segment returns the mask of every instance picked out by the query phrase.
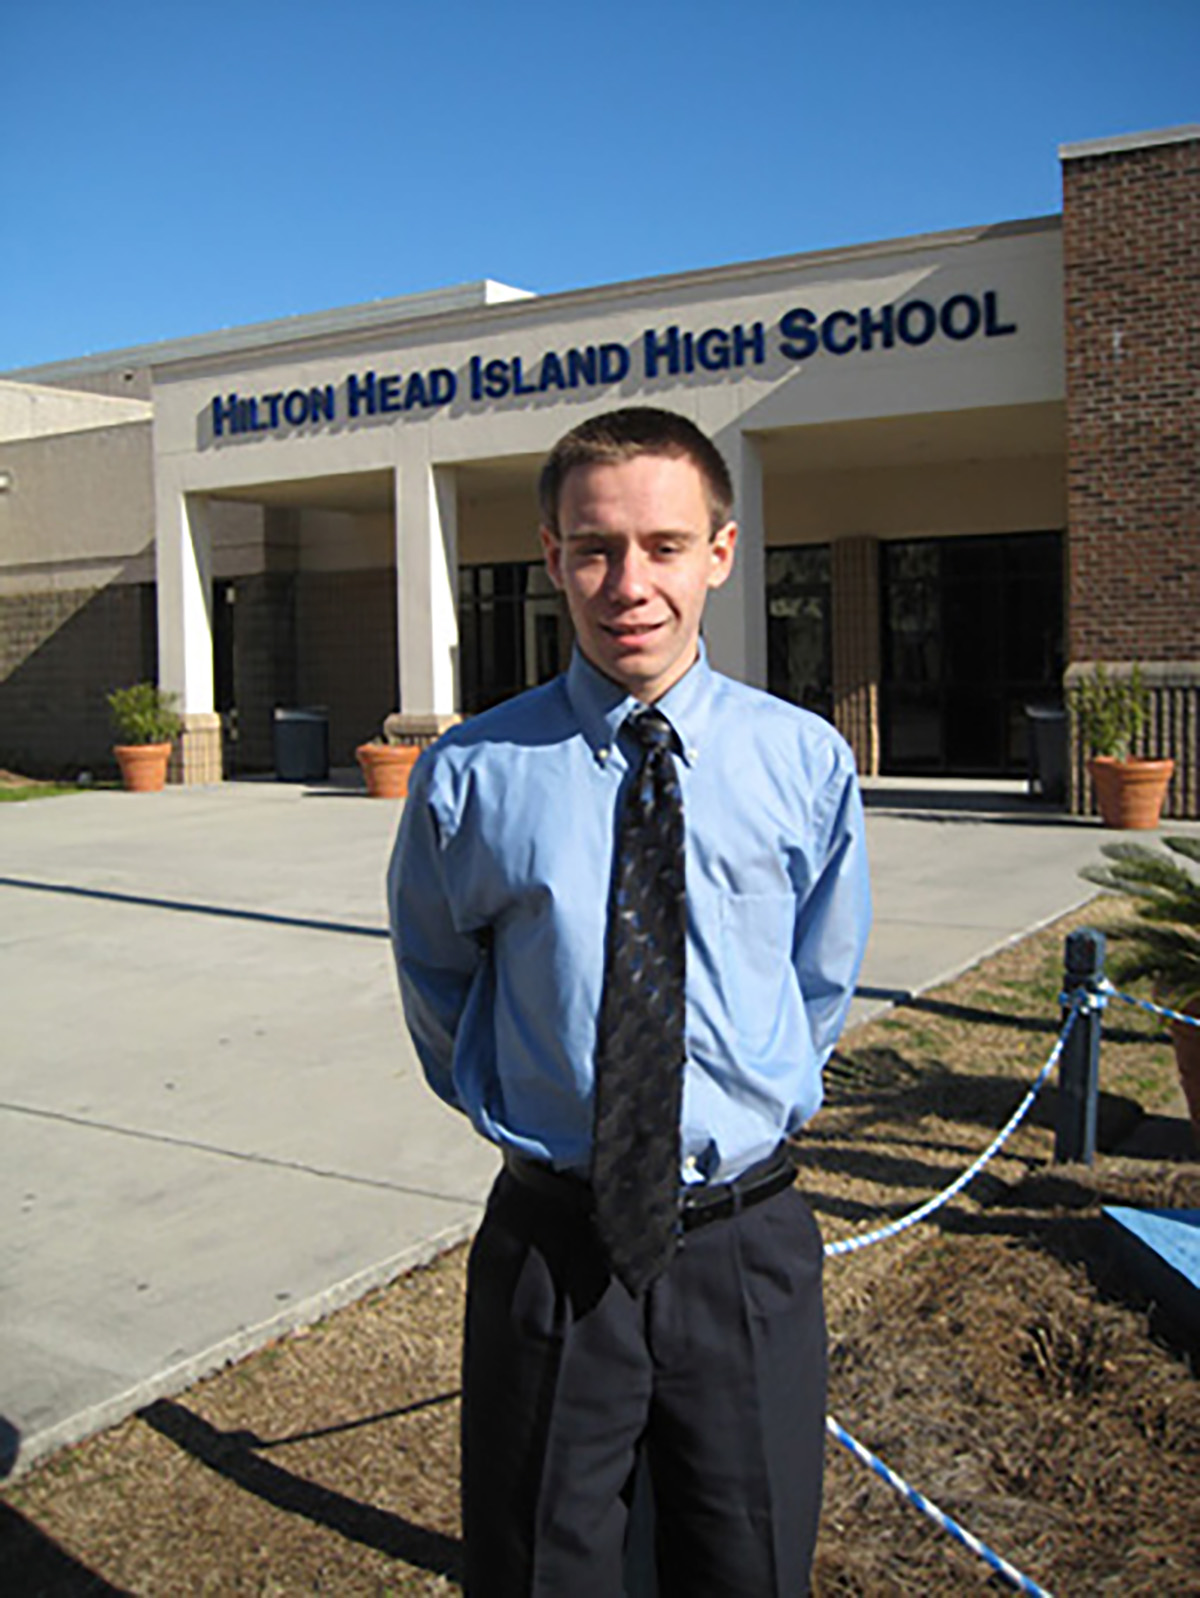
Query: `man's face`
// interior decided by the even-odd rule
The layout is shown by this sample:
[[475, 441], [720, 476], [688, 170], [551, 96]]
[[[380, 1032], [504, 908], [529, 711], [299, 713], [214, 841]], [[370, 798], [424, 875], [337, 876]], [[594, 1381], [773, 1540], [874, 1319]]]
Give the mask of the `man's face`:
[[708, 591], [724, 584], [731, 571], [737, 528], [731, 521], [711, 537], [711, 515], [699, 470], [686, 458], [644, 455], [617, 463], [573, 467], [563, 482], [559, 506], [559, 537], [543, 527], [541, 534], [548, 573], [555, 586], [564, 592], [582, 653], [596, 668], [646, 704], [660, 698], [697, 659], [700, 626]]

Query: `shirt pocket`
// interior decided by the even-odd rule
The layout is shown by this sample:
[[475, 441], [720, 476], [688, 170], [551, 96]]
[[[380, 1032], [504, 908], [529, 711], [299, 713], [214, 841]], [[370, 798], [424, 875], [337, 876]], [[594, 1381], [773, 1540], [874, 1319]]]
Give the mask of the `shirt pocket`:
[[789, 980], [796, 911], [795, 897], [792, 893], [736, 894], [726, 892], [721, 895], [722, 984], [730, 1020], [743, 1047], [758, 1054], [769, 1044], [778, 1023], [785, 983]]

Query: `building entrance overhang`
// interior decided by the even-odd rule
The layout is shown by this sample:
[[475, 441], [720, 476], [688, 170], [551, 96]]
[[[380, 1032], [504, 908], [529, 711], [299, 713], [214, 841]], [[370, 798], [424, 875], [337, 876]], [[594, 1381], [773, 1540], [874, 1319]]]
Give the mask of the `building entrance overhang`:
[[370, 511], [391, 512], [394, 508], [394, 473], [390, 468], [370, 471], [322, 475], [217, 488], [209, 491], [209, 498], [279, 508], [307, 509], [351, 513]]
[[991, 406], [855, 420], [823, 422], [769, 430], [757, 435], [764, 472], [788, 473], [973, 462], [1031, 457], [1066, 457], [1065, 402], [1054, 400], [1021, 405]]

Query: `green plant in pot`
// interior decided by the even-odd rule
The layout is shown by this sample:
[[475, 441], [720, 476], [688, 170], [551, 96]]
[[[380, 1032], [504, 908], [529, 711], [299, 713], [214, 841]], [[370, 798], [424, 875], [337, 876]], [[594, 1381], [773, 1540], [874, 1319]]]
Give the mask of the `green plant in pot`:
[[[1159, 1002], [1184, 1014], [1200, 1018], [1200, 877], [1182, 861], [1200, 864], [1200, 837], [1173, 836], [1162, 839], [1168, 853], [1137, 843], [1109, 843], [1101, 848], [1107, 864], [1084, 867], [1082, 877], [1130, 901], [1136, 918], [1102, 928], [1113, 943], [1108, 974], [1120, 985], [1148, 978]], [[1170, 1026], [1180, 1078], [1196, 1138], [1200, 1141], [1200, 1028], [1172, 1020]]]
[[1172, 759], [1144, 759], [1133, 754], [1134, 745], [1145, 726], [1149, 711], [1149, 694], [1139, 665], [1135, 664], [1127, 675], [1109, 671], [1099, 663], [1088, 676], [1080, 678], [1068, 689], [1068, 701], [1080, 739], [1089, 756], [1087, 763], [1101, 817], [1107, 827], [1124, 830], [1152, 830], [1158, 826], [1165, 794], [1175, 767]]
[[149, 682], [141, 682], [110, 692], [107, 699], [117, 739], [113, 752], [121, 769], [123, 784], [127, 791], [140, 792], [160, 791], [164, 785], [172, 746], [182, 729], [182, 721], [177, 709], [177, 696]]

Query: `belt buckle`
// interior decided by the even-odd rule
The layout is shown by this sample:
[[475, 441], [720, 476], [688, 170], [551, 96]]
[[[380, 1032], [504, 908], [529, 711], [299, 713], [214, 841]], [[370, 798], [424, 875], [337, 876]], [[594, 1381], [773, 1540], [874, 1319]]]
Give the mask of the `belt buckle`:
[[703, 1186], [697, 1191], [690, 1190], [684, 1194], [683, 1210], [683, 1220], [686, 1227], [690, 1218], [692, 1226], [735, 1216], [740, 1208], [740, 1196], [734, 1183], [717, 1184], [721, 1191], [705, 1196]]

